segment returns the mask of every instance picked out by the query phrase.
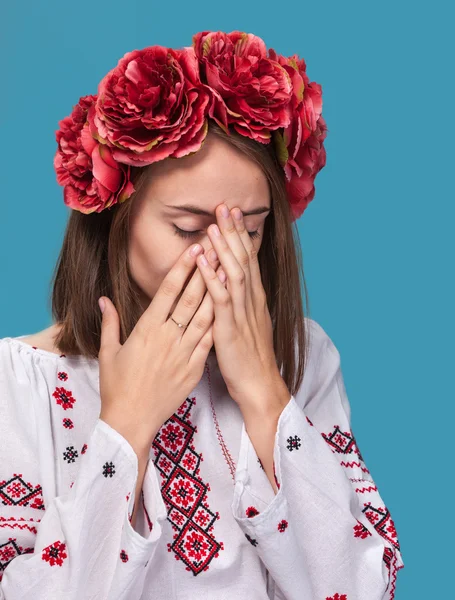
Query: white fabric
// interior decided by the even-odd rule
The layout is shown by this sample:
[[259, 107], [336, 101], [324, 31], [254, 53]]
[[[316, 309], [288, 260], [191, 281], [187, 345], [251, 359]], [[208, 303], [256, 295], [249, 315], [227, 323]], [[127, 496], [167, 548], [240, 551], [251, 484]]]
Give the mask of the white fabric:
[[28, 345], [21, 337], [0, 339], [0, 600], [181, 600], [388, 600], [394, 597], [397, 570], [404, 566], [392, 520], [355, 443], [350, 426], [350, 407], [344, 386], [338, 350], [321, 326], [307, 317], [310, 336], [310, 356], [302, 385], [280, 415], [274, 450], [276, 480], [280, 487], [276, 495], [259, 461], [236, 403], [229, 397], [213, 352], [208, 357], [204, 376], [173, 417], [162, 426], [151, 448], [136, 529], [130, 524], [137, 476], [137, 457], [129, 442], [100, 418], [99, 373], [97, 360], [57, 355]]

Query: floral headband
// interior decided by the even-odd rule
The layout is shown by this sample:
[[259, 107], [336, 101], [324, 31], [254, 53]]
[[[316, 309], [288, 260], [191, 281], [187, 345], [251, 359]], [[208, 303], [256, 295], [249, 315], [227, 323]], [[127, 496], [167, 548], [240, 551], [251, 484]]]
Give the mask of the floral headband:
[[156, 45], [127, 53], [101, 81], [98, 87], [98, 94], [81, 97], [71, 114], [59, 122], [56, 138], [58, 147], [54, 160], [58, 183], [64, 187], [64, 201], [66, 205], [85, 214], [101, 211], [127, 199], [136, 191], [130, 178], [131, 166], [142, 167], [169, 157], [177, 158], [194, 153], [201, 148], [208, 131], [208, 118], [212, 119], [229, 134], [229, 126], [242, 135], [264, 144], [273, 143], [277, 158], [284, 170], [287, 193], [293, 221], [301, 216], [315, 194], [314, 179], [326, 163], [326, 153], [323, 143], [328, 129], [322, 115], [322, 87], [307, 78], [305, 61], [296, 55], [285, 57], [266, 47], [262, 38], [238, 30], [230, 33], [205, 31], [193, 35], [192, 46], [174, 49]]

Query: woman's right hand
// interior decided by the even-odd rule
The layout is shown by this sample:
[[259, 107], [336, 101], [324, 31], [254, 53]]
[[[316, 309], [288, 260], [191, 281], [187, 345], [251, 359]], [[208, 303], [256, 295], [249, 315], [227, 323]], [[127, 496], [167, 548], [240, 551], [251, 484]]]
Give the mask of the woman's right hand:
[[[213, 301], [195, 261], [198, 256], [191, 256], [188, 247], [165, 277], [151, 302], [139, 319], [130, 335], [123, 345], [120, 344], [120, 324], [118, 314], [112, 302], [104, 295], [105, 308], [102, 319], [99, 359], [101, 407], [100, 418], [119, 432], [130, 444], [138, 455], [148, 456], [151, 445], [162, 424], [174, 414], [202, 377], [206, 359], [213, 344], [213, 330], [214, 310]], [[219, 276], [218, 257], [215, 261], [208, 256], [209, 262]], [[181, 329], [171, 320], [170, 315], [178, 322], [190, 325], [185, 329]], [[184, 285], [194, 268], [197, 269], [184, 289]], [[172, 314], [171, 309], [180, 294], [182, 294]]]

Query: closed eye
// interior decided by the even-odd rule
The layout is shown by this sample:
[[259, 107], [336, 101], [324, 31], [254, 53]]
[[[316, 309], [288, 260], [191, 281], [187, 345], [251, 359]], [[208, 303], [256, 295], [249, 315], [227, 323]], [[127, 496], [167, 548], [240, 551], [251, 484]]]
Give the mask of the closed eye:
[[[174, 233], [182, 238], [188, 239], [186, 238], [191, 238], [203, 233], [203, 232], [199, 230], [195, 231], [189, 231], [183, 230], [178, 227], [175, 225], [173, 225], [175, 231], [176, 232]], [[247, 233], [249, 234], [251, 238], [255, 238], [260, 237], [259, 229], [254, 231], [250, 232]]]

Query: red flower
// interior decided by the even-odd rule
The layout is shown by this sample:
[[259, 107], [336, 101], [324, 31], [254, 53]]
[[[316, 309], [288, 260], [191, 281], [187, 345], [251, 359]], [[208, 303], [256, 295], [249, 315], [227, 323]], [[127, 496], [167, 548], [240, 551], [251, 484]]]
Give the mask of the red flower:
[[99, 143], [92, 137], [87, 120], [89, 112], [93, 107], [96, 100], [95, 96], [90, 95], [81, 98], [70, 115], [59, 122], [60, 129], [55, 133], [58, 147], [54, 160], [58, 183], [64, 187], [64, 201], [66, 205], [85, 214], [98, 212], [118, 202], [122, 202], [128, 198], [135, 189], [129, 180], [130, 174], [130, 168], [116, 163], [108, 147]]
[[290, 125], [290, 115], [289, 106], [292, 96], [292, 87], [291, 80], [286, 70], [275, 60], [267, 56], [265, 43], [260, 37], [239, 31], [229, 33], [204, 31], [193, 35], [193, 46], [199, 63], [202, 82], [209, 85], [214, 96], [209, 115], [225, 130], [231, 122], [236, 131], [243, 135], [264, 143], [269, 143], [271, 136], [270, 131]]
[[283, 132], [274, 132], [274, 140], [278, 158], [285, 171], [286, 179], [286, 186], [290, 203], [293, 220], [299, 218], [315, 195], [314, 181], [317, 174], [326, 164], [326, 153], [323, 143], [327, 133], [326, 123], [322, 115], [322, 87], [315, 82], [310, 82], [306, 72], [306, 63], [296, 55], [287, 58], [270, 49], [269, 56], [283, 66], [287, 72], [292, 82], [293, 91], [291, 103], [292, 109], [292, 117], [290, 122]]
[[62, 566], [63, 560], [67, 558], [66, 549], [66, 545], [59, 541], [57, 541], [43, 549], [42, 556], [42, 560], [49, 562], [50, 566], [56, 566], [54, 565]]
[[110, 144], [115, 159], [129, 165], [143, 166], [170, 157], [181, 157], [200, 149], [208, 131], [206, 109], [210, 99], [209, 91], [200, 83], [197, 60], [191, 47], [177, 50], [157, 45], [126, 53], [116, 66], [100, 81], [93, 123], [98, 133], [99, 141]]

